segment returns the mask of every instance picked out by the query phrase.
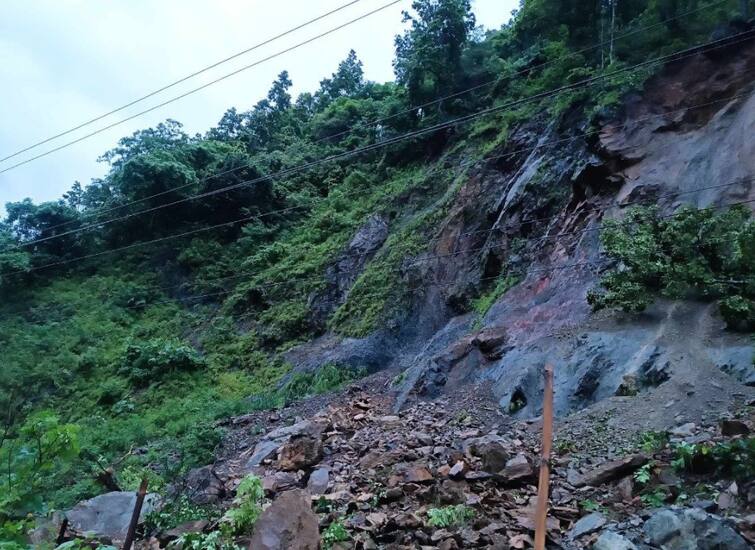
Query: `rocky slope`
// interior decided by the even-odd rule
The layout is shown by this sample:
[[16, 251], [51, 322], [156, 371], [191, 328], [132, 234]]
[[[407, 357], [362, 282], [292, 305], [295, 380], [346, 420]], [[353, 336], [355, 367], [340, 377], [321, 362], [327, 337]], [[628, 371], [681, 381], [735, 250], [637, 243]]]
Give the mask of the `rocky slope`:
[[[594, 129], [547, 125], [536, 119], [516, 130], [498, 156], [469, 170], [426, 255], [407, 260], [400, 277], [417, 292], [392, 324], [362, 338], [345, 338], [331, 333], [290, 350], [285, 356], [300, 372], [331, 364], [366, 368], [374, 374], [339, 395], [312, 398], [277, 411], [254, 413], [226, 421], [229, 432], [213, 465], [191, 472], [179, 490], [196, 502], [227, 505], [240, 479], [251, 472], [260, 476], [272, 506], [262, 515], [251, 548], [315, 548], [312, 524], [322, 530], [341, 517], [351, 536], [343, 548], [530, 548], [532, 509], [541, 424], [543, 363], [555, 365], [556, 444], [549, 535], [554, 548], [746, 548], [755, 543], [755, 484], [708, 471], [679, 477], [670, 466], [676, 458], [669, 443], [735, 445], [752, 431], [755, 398], [752, 337], [727, 332], [714, 306], [690, 301], [660, 301], [642, 315], [591, 313], [585, 297], [607, 265], [601, 257], [597, 231], [603, 219], [620, 217], [628, 204], [655, 201], [666, 214], [687, 203], [701, 208], [755, 200], [755, 93], [752, 89], [755, 49], [752, 45], [697, 56], [666, 67], [646, 84], [644, 92], [626, 100], [621, 116]], [[330, 287], [311, 299], [313, 311], [324, 320], [346, 298], [358, 272], [385, 243], [392, 221], [375, 215], [361, 228], [328, 272]], [[503, 272], [527, 273], [480, 318], [459, 308]], [[431, 510], [455, 505], [462, 516], [457, 524], [433, 525]], [[142, 541], [145, 548], [165, 544], [181, 530]], [[643, 444], [643, 435], [653, 432], [664, 442], [651, 448]], [[183, 531], [212, 528], [205, 522], [184, 526]]]

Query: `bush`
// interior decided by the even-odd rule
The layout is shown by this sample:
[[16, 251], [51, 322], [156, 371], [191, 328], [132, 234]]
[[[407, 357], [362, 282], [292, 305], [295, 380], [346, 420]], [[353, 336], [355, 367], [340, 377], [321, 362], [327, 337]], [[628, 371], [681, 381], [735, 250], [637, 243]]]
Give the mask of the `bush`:
[[237, 492], [233, 507], [227, 511], [221, 520], [224, 530], [229, 534], [235, 535], [250, 534], [257, 520], [262, 512], [262, 501], [264, 497], [264, 492], [261, 479], [254, 475], [250, 474], [243, 479], [237, 488]]
[[343, 523], [342, 519], [338, 518], [332, 522], [322, 534], [322, 538], [323, 548], [326, 550], [332, 548], [335, 543], [347, 541], [351, 538]]
[[170, 373], [178, 371], [192, 371], [204, 366], [204, 361], [193, 348], [180, 342], [162, 339], [136, 344], [132, 343], [127, 346], [122, 358], [119, 373], [127, 377], [135, 386], [146, 386]]
[[717, 213], [712, 210], [681, 209], [673, 216], [662, 217], [656, 208], [631, 208], [623, 221], [607, 220], [601, 234], [601, 241], [607, 255], [616, 264], [601, 280], [602, 289], [588, 293], [588, 301], [595, 310], [611, 307], [630, 312], [642, 312], [658, 294], [673, 299], [686, 298], [718, 300], [721, 312], [730, 329], [755, 330], [755, 225], [748, 210], [742, 207], [734, 207], [725, 212]]

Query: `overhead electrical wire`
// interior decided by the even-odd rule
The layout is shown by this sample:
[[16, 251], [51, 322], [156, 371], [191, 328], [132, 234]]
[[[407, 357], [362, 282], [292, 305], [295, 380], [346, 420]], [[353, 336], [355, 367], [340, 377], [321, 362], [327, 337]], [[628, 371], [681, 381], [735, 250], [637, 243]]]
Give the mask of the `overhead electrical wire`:
[[749, 30], [726, 38], [711, 41], [669, 54], [641, 62], [634, 65], [584, 79], [580, 81], [497, 106], [485, 109], [425, 128], [417, 130], [373, 144], [337, 154], [315, 161], [223, 187], [218, 189], [194, 195], [107, 220], [97, 222], [55, 235], [23, 243], [18, 246], [27, 246], [96, 228], [187, 202], [220, 194], [256, 183], [286, 176], [326, 163], [379, 149], [410, 139], [468, 122], [477, 118], [550, 97], [597, 83], [607, 78], [646, 67], [653, 64], [680, 60], [698, 53], [732, 45], [755, 37], [755, 31]]
[[28, 151], [83, 128], [144, 101], [215, 68], [296, 32], [358, 3], [363, 0], [353, 0], [274, 36], [195, 71], [118, 107], [47, 138], [29, 145], [4, 157], [0, 158], [1, 163]]
[[393, 0], [378, 8], [357, 17], [308, 39], [249, 64], [167, 100], [100, 128], [87, 134], [7, 167], [0, 169], [0, 175], [83, 141], [146, 114], [154, 111], [198, 92], [263, 63], [307, 45], [391, 7], [406, 0]]
[[[719, 0], [717, 1], [682, 13], [654, 24], [643, 27], [618, 35], [612, 40], [607, 40], [538, 64], [517, 71], [510, 75], [511, 79], [517, 77], [559, 62], [579, 54], [605, 46], [611, 43], [652, 29], [658, 26], [662, 26], [700, 11], [712, 8], [729, 0]], [[197, 181], [179, 186], [115, 206], [97, 209], [91, 212], [85, 212], [81, 217], [86, 218], [105, 214], [131, 206], [208, 181], [212, 179], [224, 176], [252, 166], [252, 162], [206, 176]], [[499, 80], [495, 79], [436, 99], [429, 102], [413, 106], [399, 112], [361, 124], [361, 128], [367, 128], [379, 125], [395, 118], [406, 115], [453, 98], [461, 96], [493, 84]], [[355, 133], [356, 129], [352, 128], [314, 140], [313, 145], [345, 135]], [[48, 230], [54, 229], [72, 224], [73, 220], [50, 226]]]

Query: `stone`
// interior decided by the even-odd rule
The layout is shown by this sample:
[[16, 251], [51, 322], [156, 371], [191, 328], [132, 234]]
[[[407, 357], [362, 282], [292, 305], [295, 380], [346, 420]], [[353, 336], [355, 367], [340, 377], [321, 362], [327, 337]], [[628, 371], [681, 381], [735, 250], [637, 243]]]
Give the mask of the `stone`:
[[730, 437], [740, 435], [749, 435], [750, 430], [747, 424], [740, 420], [732, 419], [722, 419], [720, 423], [720, 429], [723, 436]]
[[213, 504], [218, 502], [226, 496], [225, 486], [216, 473], [212, 466], [207, 466], [194, 469], [187, 474], [185, 482], [185, 493], [194, 504], [203, 505]]
[[329, 484], [330, 474], [330, 469], [326, 467], [321, 467], [314, 470], [310, 475], [307, 486], [308, 491], [313, 495], [324, 494], [327, 490]]
[[277, 441], [265, 440], [258, 443], [255, 447], [251, 457], [248, 460], [245, 466], [247, 471], [251, 470], [256, 467], [261, 465], [263, 461], [273, 457], [277, 452], [282, 443]]
[[630, 474], [643, 465], [649, 460], [644, 454], [635, 454], [616, 460], [605, 462], [597, 466], [593, 470], [582, 475], [576, 475], [570, 478], [570, 482], [574, 487], [593, 486], [598, 486]]
[[673, 429], [669, 432], [672, 437], [677, 438], [683, 438], [693, 436], [695, 431], [696, 427], [695, 423], [690, 422], [681, 425]]
[[626, 538], [612, 531], [604, 531], [599, 537], [592, 547], [592, 550], [637, 550], [637, 547], [630, 541]]
[[[122, 542], [125, 538], [135, 505], [137, 496], [135, 492], [110, 492], [79, 503], [72, 509], [66, 513], [69, 523], [69, 528], [79, 534], [90, 533], [96, 538], [103, 538], [115, 542]], [[140, 523], [150, 513], [160, 508], [160, 497], [156, 494], [147, 494], [139, 518]]]
[[582, 536], [596, 531], [603, 527], [606, 523], [606, 518], [598, 512], [593, 512], [579, 519], [572, 528], [568, 535], [570, 539], [576, 539]]
[[716, 516], [711, 515], [698, 508], [687, 508], [685, 509], [664, 509], [653, 514], [643, 527], [644, 532], [652, 544], [670, 550], [720, 549], [735, 550], [744, 550], [750, 547], [740, 535]]
[[262, 481], [264, 491], [268, 495], [273, 495], [290, 489], [295, 487], [299, 484], [299, 480], [295, 473], [283, 471], [267, 474]]
[[465, 461], [457, 461], [451, 468], [448, 473], [449, 477], [456, 479], [462, 477], [467, 469]]
[[432, 481], [433, 477], [430, 471], [424, 466], [414, 466], [406, 469], [403, 476], [403, 480], [408, 483], [423, 483]]
[[293, 490], [282, 494], [263, 512], [255, 525], [254, 533], [248, 548], [256, 550], [318, 550], [320, 542], [318, 519], [311, 509], [310, 500], [304, 492], [299, 490]]
[[306, 434], [293, 436], [280, 448], [278, 458], [278, 466], [281, 470], [290, 471], [305, 469], [318, 463], [322, 459], [323, 453], [322, 439], [318, 436], [313, 436]]
[[465, 440], [462, 447], [472, 456], [479, 457], [482, 461], [482, 467], [486, 472], [497, 473], [504, 469], [506, 462], [509, 460], [510, 456], [505, 445], [505, 441], [502, 437], [491, 434], [482, 437]]
[[513, 482], [526, 480], [534, 475], [534, 471], [530, 462], [526, 455], [519, 453], [513, 458], [507, 461], [503, 470], [503, 475], [507, 481]]

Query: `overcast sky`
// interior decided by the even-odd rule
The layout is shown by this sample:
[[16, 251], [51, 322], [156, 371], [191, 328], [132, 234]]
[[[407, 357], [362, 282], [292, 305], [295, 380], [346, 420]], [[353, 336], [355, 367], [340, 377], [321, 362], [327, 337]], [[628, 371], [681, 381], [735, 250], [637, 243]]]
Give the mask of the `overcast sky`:
[[[344, 0], [101, 0], [1, 0], [0, 11], [0, 157], [104, 113], [209, 64], [251, 46], [343, 4]], [[194, 95], [102, 133], [80, 143], [0, 175], [0, 205], [30, 196], [35, 202], [57, 199], [77, 180], [85, 184], [108, 169], [95, 158], [115, 145], [118, 138], [171, 117], [183, 123], [188, 133], [203, 132], [216, 123], [229, 106], [247, 110], [264, 96], [278, 72], [287, 68], [294, 83], [293, 94], [316, 89], [322, 77], [329, 76], [352, 47], [363, 61], [367, 79], [378, 81], [392, 80], [393, 36], [402, 30], [401, 13], [412, 2], [405, 1], [318, 41], [264, 63]], [[388, 3], [390, 0], [362, 0], [350, 8], [189, 81], [147, 101], [82, 130], [0, 164], [0, 169], [125, 117], [217, 77], [279, 51]], [[519, 0], [473, 0], [478, 23], [488, 28], [497, 28], [507, 21]]]

